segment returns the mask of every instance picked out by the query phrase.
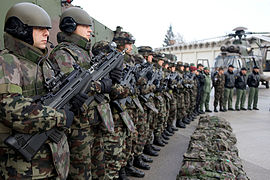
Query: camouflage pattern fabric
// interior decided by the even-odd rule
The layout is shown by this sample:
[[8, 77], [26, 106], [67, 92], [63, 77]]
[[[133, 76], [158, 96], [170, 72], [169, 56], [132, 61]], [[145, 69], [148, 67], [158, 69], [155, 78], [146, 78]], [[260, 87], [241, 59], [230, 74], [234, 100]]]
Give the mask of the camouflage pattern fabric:
[[[37, 153], [30, 162], [25, 161], [23, 157], [12, 149], [4, 144], [4, 140], [11, 134], [16, 132], [30, 134], [47, 131], [55, 127], [64, 127], [66, 123], [66, 118], [63, 111], [57, 111], [53, 108], [36, 104], [32, 98], [35, 94], [42, 95], [47, 91], [43, 87], [44, 78], [50, 78], [53, 74], [51, 67], [45, 57], [42, 69], [36, 65], [40, 59], [46, 55], [38, 49], [5, 33], [4, 36], [6, 49], [1, 52], [0, 57], [0, 101], [1, 107], [0, 112], [1, 116], [0, 131], [0, 179], [14, 179], [47, 178], [62, 178], [57, 173], [56, 169], [52, 160], [52, 151], [56, 156], [58, 149], [57, 145], [51, 149], [49, 145], [50, 141], [46, 142]], [[70, 157], [63, 157], [65, 161], [62, 164], [58, 164], [58, 171], [64, 178], [66, 174], [59, 172], [65, 169]], [[39, 68], [37, 79], [37, 93], [35, 87], [36, 69]], [[67, 155], [69, 154], [68, 149], [63, 149], [62, 153]], [[65, 140], [61, 142], [66, 145], [68, 144]], [[62, 147], [60, 143], [58, 147]], [[43, 74], [41, 73], [43, 69]]]
[[184, 155], [183, 163], [180, 171], [176, 179], [178, 180], [191, 179], [204, 179], [202, 180], [211, 179], [209, 180], [216, 179], [233, 180], [238, 179], [245, 180], [249, 180], [243, 168], [241, 160], [238, 155], [238, 150], [235, 145], [237, 141], [234, 134], [232, 133], [232, 129], [228, 121], [222, 118], [213, 116], [214, 117], [207, 116], [201, 116], [199, 122], [198, 126], [191, 137], [191, 140], [187, 151]]
[[154, 131], [154, 135], [157, 137], [161, 136], [162, 131], [163, 129], [163, 125], [166, 119], [166, 103], [164, 98], [161, 92], [157, 92], [156, 94], [155, 92], [155, 96], [154, 100], [156, 107], [157, 108], [159, 113], [156, 116], [155, 114], [154, 120], [158, 121], [157, 122], [157, 125]]
[[[87, 108], [87, 111], [83, 113], [79, 113], [74, 119], [71, 129], [72, 132], [69, 141], [71, 156], [70, 172], [69, 177], [73, 179], [92, 179], [91, 168], [91, 152], [93, 147], [94, 139], [95, 135], [91, 129], [92, 122], [98, 117], [96, 108], [97, 104], [94, 100]], [[57, 40], [59, 44], [54, 48], [50, 55], [50, 59], [59, 70], [65, 74], [69, 74], [73, 69], [73, 64], [77, 64], [86, 69], [90, 68], [90, 63], [91, 59], [90, 52], [90, 43], [84, 38], [78, 35], [74, 34], [69, 35], [60, 31], [57, 35]]]
[[174, 120], [176, 120], [177, 112], [177, 101], [176, 97], [173, 92], [172, 90], [169, 92], [172, 98], [170, 102], [170, 109], [167, 111], [169, 111], [168, 122], [167, 121], [168, 126], [174, 125], [173, 124]]
[[217, 107], [219, 103], [220, 107], [223, 105], [224, 97], [224, 89], [225, 81], [225, 77], [224, 73], [223, 75], [216, 74], [218, 75], [215, 75], [213, 81], [213, 85], [215, 88], [215, 94], [214, 103], [214, 107]]
[[118, 172], [122, 166], [125, 162], [125, 155], [123, 152], [124, 145], [126, 137], [127, 130], [126, 125], [125, 125], [116, 108], [112, 106], [111, 108], [112, 110], [114, 122], [115, 125], [114, 132], [109, 134], [109, 133], [104, 134], [104, 139], [103, 137], [104, 143], [104, 150], [105, 170], [105, 175], [104, 179], [111, 179], [118, 178]]

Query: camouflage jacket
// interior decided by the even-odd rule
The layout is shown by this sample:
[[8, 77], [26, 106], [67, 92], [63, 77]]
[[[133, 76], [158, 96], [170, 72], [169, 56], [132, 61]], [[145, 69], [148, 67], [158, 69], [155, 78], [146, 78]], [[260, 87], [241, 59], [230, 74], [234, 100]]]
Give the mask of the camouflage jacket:
[[[25, 161], [21, 155], [5, 145], [3, 141], [10, 135], [13, 133], [20, 133], [31, 134], [41, 132], [52, 129], [54, 127], [64, 127], [66, 124], [66, 118], [63, 111], [57, 111], [50, 107], [35, 103], [32, 97], [35, 95], [41, 95], [46, 92], [43, 86], [44, 79], [48, 77], [53, 72], [45, 57], [39, 68], [37, 65], [38, 62], [44, 55], [42, 51], [22, 41], [15, 38], [8, 34], [4, 34], [5, 50], [2, 51], [0, 55], [0, 101], [1, 107], [0, 112], [1, 116], [0, 127], [0, 179], [7, 179], [11, 177], [23, 179], [26, 178], [32, 178], [53, 177], [57, 175], [52, 160], [52, 155], [49, 143], [46, 143], [34, 157], [31, 162]], [[37, 67], [38, 69], [37, 81], [36, 78]], [[37, 88], [35, 90], [35, 79]]]
[[213, 86], [218, 89], [224, 89], [225, 81], [225, 75], [224, 74], [220, 75], [218, 73], [214, 76], [213, 81]]
[[[59, 32], [57, 35], [57, 40], [59, 44], [55, 47], [51, 53], [49, 58], [54, 65], [54, 66], [59, 68], [59, 71], [63, 72], [64, 74], [68, 74], [74, 70], [73, 65], [76, 64], [80, 65], [82, 68], [89, 69], [91, 66], [91, 57], [92, 55], [90, 49], [91, 45], [88, 40], [78, 35], [73, 33], [74, 34], [69, 35], [63, 32]], [[85, 107], [86, 111], [83, 113], [79, 113], [75, 118], [71, 127], [73, 129], [89, 128], [92, 125], [98, 123], [98, 113], [96, 108], [99, 103], [95, 100], [87, 107]], [[92, 91], [89, 95], [96, 95]]]

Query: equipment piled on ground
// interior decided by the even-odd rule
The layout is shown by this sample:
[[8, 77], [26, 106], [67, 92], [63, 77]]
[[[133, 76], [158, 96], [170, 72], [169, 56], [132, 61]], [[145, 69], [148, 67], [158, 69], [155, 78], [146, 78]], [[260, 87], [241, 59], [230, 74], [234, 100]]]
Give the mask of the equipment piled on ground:
[[199, 123], [194, 133], [191, 137], [191, 140], [187, 151], [184, 155], [183, 163], [181, 168], [179, 174], [176, 179], [179, 180], [210, 180], [214, 179], [235, 180], [250, 180], [243, 169], [242, 162], [238, 155], [238, 150], [236, 146], [237, 141], [235, 136], [232, 132], [232, 129], [229, 122], [222, 118], [214, 116], [210, 117], [209, 115], [200, 117]]

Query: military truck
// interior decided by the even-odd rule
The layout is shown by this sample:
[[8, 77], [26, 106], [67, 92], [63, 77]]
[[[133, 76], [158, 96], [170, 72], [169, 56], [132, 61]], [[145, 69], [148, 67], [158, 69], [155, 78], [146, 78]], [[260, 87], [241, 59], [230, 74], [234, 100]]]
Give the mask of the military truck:
[[[47, 11], [51, 18], [52, 22], [52, 30], [50, 30], [50, 40], [55, 46], [57, 43], [56, 36], [59, 31], [60, 31], [58, 26], [59, 24], [59, 17], [64, 9], [72, 6], [76, 6], [76, 3], [72, 3], [72, 0], [19, 0], [13, 0], [11, 1], [5, 1], [1, 2], [0, 11], [0, 17], [2, 17], [0, 20], [0, 49], [1, 51], [4, 47], [3, 40], [3, 32], [6, 14], [9, 8], [15, 4], [21, 2], [30, 2], [36, 4], [40, 6]], [[93, 28], [92, 26], [94, 36], [91, 39], [92, 44], [93, 44], [98, 41], [103, 40], [111, 41], [112, 40], [114, 35], [114, 31], [113, 31], [98, 21], [96, 19], [92, 18], [93, 24]], [[48, 46], [48, 47], [50, 51], [50, 46]], [[90, 11], [89, 14], [91, 15]]]

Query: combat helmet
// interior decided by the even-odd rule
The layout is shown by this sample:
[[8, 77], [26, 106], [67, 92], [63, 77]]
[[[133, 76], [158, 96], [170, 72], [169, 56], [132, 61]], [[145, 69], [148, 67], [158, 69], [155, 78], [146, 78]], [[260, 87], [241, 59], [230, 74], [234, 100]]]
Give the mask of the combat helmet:
[[113, 41], [119, 46], [124, 46], [126, 44], [133, 44], [135, 43], [135, 39], [130, 33], [123, 31], [120, 32], [114, 36]]
[[90, 16], [86, 11], [79, 7], [70, 7], [63, 12], [60, 18], [60, 20], [59, 27], [61, 31], [68, 33], [73, 33], [76, 29], [78, 24], [79, 25], [83, 25], [92, 26], [92, 20]]
[[142, 46], [138, 47], [138, 50], [139, 54], [140, 54], [145, 57], [146, 56], [153, 55], [154, 52], [153, 51], [152, 47], [148, 46]]
[[5, 26], [4, 31], [13, 36], [29, 44], [33, 45], [33, 27], [51, 28], [52, 26], [50, 17], [46, 11], [42, 8], [32, 3], [22, 2], [24, 3], [18, 3], [12, 6], [8, 11], [5, 18]]

